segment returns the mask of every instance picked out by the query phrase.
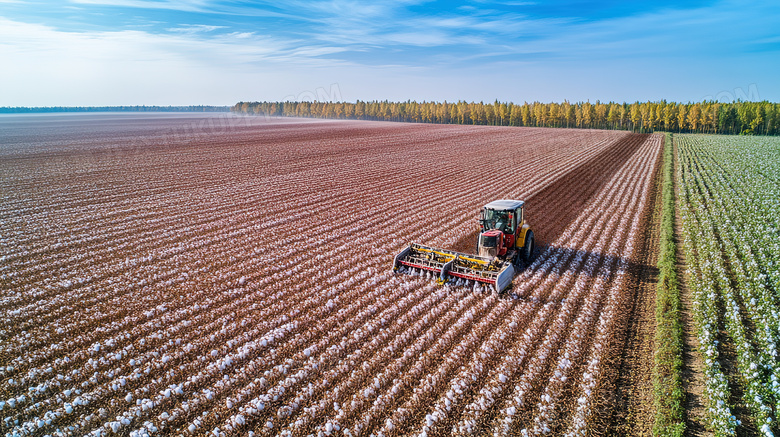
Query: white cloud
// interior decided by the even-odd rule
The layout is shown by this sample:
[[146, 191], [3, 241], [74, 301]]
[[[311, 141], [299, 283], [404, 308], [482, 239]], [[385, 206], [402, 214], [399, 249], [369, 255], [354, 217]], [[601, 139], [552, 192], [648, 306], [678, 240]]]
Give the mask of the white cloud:
[[[206, 25], [170, 24], [166, 34], [135, 30], [68, 32], [46, 26], [0, 18], [0, 58], [6, 68], [0, 69], [0, 105], [231, 104], [239, 100], [275, 100], [339, 83], [344, 100], [367, 99], [509, 100], [616, 99], [696, 99], [725, 90], [757, 83], [763, 97], [775, 99], [779, 91], [771, 74], [778, 69], [774, 6], [760, 3], [749, 9], [728, 1], [694, 10], [670, 10], [598, 21], [534, 19], [516, 14], [414, 15], [392, 1], [367, 4], [338, 0], [316, 4], [316, 9], [298, 13], [296, 19], [307, 25], [285, 27], [276, 37], [220, 26], [229, 23], [217, 20]], [[164, 2], [166, 7], [210, 9], [218, 5], [207, 1]], [[145, 7], [151, 0], [78, 0]], [[293, 15], [304, 3], [278, 3], [277, 13]], [[377, 65], [360, 65], [358, 58]]]
[[182, 25], [175, 27], [166, 29], [170, 32], [192, 34], [199, 33], [212, 32], [216, 30], [223, 29], [226, 27], [224, 26], [208, 25], [195, 24], [197, 25]]
[[[273, 89], [274, 81], [288, 87], [295, 76], [291, 71], [340, 65], [319, 56], [337, 52], [342, 49], [328, 46], [309, 46], [301, 42], [268, 37], [250, 33], [213, 35], [207, 38], [200, 34], [181, 33], [173, 34], [156, 34], [134, 30], [104, 32], [65, 32], [43, 25], [26, 23], [0, 18], [0, 57], [6, 67], [0, 70], [0, 106], [57, 105], [164, 104], [231, 103], [254, 93], [241, 94], [241, 88], [248, 90], [254, 88]], [[277, 91], [280, 96], [291, 94], [289, 90]]]

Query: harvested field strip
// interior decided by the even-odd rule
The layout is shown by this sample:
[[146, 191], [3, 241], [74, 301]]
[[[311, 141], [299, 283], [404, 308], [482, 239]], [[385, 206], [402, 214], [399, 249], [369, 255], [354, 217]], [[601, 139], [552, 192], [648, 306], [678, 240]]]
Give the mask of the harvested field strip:
[[[522, 197], [526, 199], [525, 212], [528, 217], [543, 215], [554, 219], [534, 223], [535, 233], [539, 245], [544, 245], [555, 240], [596, 193], [632, 155], [643, 141], [645, 136], [630, 134], [611, 144], [605, 149], [596, 154], [588, 155], [581, 155], [581, 159], [567, 172], [539, 190]], [[456, 242], [457, 250], [467, 251], [473, 250], [478, 234], [477, 228]], [[585, 186], [582, 181], [589, 181]], [[526, 173], [520, 170], [520, 174]]]

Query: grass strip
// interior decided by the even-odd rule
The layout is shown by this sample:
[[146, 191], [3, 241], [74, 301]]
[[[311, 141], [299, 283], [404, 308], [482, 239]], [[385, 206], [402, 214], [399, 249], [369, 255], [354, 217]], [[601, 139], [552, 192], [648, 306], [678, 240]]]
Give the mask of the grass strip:
[[656, 293], [656, 328], [653, 383], [654, 387], [655, 419], [653, 429], [653, 436], [683, 436], [685, 429], [684, 410], [683, 406], [684, 398], [681, 380], [682, 356], [682, 337], [680, 289], [676, 268], [677, 249], [674, 232], [675, 218], [674, 165], [674, 151], [671, 133], [667, 133], [665, 138], [662, 177], [662, 201], [660, 247], [658, 261], [659, 275]]

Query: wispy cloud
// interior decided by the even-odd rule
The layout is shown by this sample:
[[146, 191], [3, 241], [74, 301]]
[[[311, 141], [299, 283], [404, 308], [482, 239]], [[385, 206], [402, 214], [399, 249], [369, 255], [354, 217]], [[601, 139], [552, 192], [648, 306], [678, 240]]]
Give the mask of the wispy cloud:
[[192, 102], [185, 92], [210, 95], [209, 89], [218, 90], [226, 86], [220, 80], [244, 82], [254, 75], [259, 79], [277, 78], [291, 68], [334, 68], [344, 63], [323, 57], [342, 51], [338, 48], [253, 33], [226, 33], [192, 32], [178, 32], [163, 34], [134, 30], [77, 32], [60, 31], [48, 26], [14, 21], [0, 18], [0, 58], [15, 68], [0, 71], [0, 83], [15, 84], [13, 88], [0, 86], [0, 107], [36, 95], [45, 95], [59, 102], [56, 96], [68, 95], [72, 102], [90, 101], [89, 96], [114, 97], [117, 102], [119, 95], [130, 101], [142, 96], [182, 94], [185, 102]]
[[155, 9], [163, 9], [190, 12], [208, 12], [210, 8], [211, 2], [207, 0], [164, 0], [160, 1], [156, 0], [69, 0], [73, 3], [85, 5], [93, 5], [110, 6], [130, 8]]
[[221, 29], [225, 29], [227, 26], [206, 25], [200, 24], [188, 24], [166, 29], [168, 32], [191, 34], [212, 32]]
[[207, 0], [68, 0], [73, 4], [84, 6], [109, 7], [153, 11], [158, 10], [204, 14], [204, 16], [238, 16], [248, 18], [256, 18], [263, 17], [270, 18], [303, 19], [298, 15], [300, 10], [291, 10], [290, 14], [280, 13], [284, 8], [278, 8], [272, 3], [263, 4], [263, 2], [249, 3], [229, 1]]
[[[723, 46], [712, 42], [717, 40], [734, 47], [751, 43], [740, 39], [747, 36], [764, 39], [774, 36], [759, 33], [772, 26], [766, 19], [775, 17], [778, 7], [769, 2], [756, 2], [748, 9], [738, 2], [724, 1], [701, 7], [666, 7], [642, 11], [643, 5], [634, 11], [607, 18], [570, 16], [537, 16], [532, 12], [540, 7], [535, 2], [474, 0], [466, 10], [460, 7], [433, 9], [426, 2], [417, 0], [399, 1], [382, 0], [371, 2], [347, 0], [306, 1], [302, 0], [245, 2], [210, 0], [70, 0], [76, 4], [152, 10], [173, 10], [200, 14], [202, 23], [170, 23], [156, 31], [180, 34], [232, 34], [235, 39], [248, 38], [260, 29], [264, 34], [316, 47], [318, 52], [330, 54], [343, 53], [342, 61], [353, 62], [359, 59], [373, 59], [374, 66], [384, 53], [390, 62], [416, 66], [449, 59], [486, 59], [544, 53], [546, 59], [570, 59], [633, 57], [663, 53], [680, 53], [686, 50], [711, 50]], [[769, 9], [761, 16], [754, 15], [759, 9]], [[146, 24], [132, 23], [138, 29]], [[448, 56], [455, 49], [459, 56]], [[765, 43], [756, 47], [773, 47]], [[727, 27], [729, 32], [717, 31]], [[697, 33], [708, 38], [697, 38]]]
[[[0, 72], [0, 83], [29, 84], [27, 89], [36, 89], [36, 83], [60, 84], [52, 93], [71, 87], [103, 87], [100, 92], [115, 93], [122, 80], [136, 85], [139, 95], [143, 93], [142, 83], [167, 84], [168, 88], [154, 85], [159, 92], [190, 87], [204, 96], [227, 86], [214, 78], [224, 78], [234, 89], [241, 87], [274, 91], [288, 86], [283, 95], [296, 94], [295, 82], [321, 80], [302, 89], [344, 81], [364, 86], [354, 98], [389, 97], [392, 88], [401, 98], [418, 98], [413, 92], [421, 90], [429, 98], [502, 98], [501, 88], [562, 94], [563, 98], [575, 99], [580, 89], [606, 89], [613, 93], [621, 80], [628, 90], [638, 89], [659, 74], [652, 65], [665, 65], [677, 84], [684, 81], [677, 75], [712, 76], [746, 77], [754, 70], [734, 60], [750, 55], [770, 72], [779, 69], [780, 33], [775, 23], [780, 7], [774, 0], [756, 1], [747, 6], [735, 0], [673, 2], [666, 0], [600, 5], [601, 11], [593, 14], [579, 2], [556, 0], [555, 7], [525, 1], [471, 0], [458, 5], [420, 0], [363, 2], [354, 0], [290, 1], [190, 0], [73, 0], [64, 5], [54, 4], [44, 14], [16, 0], [2, 0], [5, 18], [0, 17], [0, 59], [16, 68]], [[0, 86], [0, 106], [12, 92]], [[704, 64], [725, 66], [702, 71]], [[724, 87], [746, 86], [741, 83], [727, 83]], [[702, 95], [719, 91], [709, 88]], [[341, 87], [348, 96], [350, 86]], [[554, 85], [544, 85], [556, 77]]]

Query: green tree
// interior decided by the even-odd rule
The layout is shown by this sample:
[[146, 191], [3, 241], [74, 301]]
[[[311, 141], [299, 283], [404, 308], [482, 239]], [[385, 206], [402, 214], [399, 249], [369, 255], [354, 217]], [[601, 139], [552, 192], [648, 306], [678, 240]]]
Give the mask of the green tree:
[[564, 101], [563, 107], [563, 111], [567, 128], [571, 127], [576, 120], [575, 109], [574, 105], [567, 101]]
[[677, 113], [678, 131], [683, 132], [687, 130], [687, 105], [680, 104], [678, 108]]
[[631, 127], [632, 131], [636, 131], [639, 126], [640, 128], [641, 117], [640, 102], [636, 102], [631, 104], [630, 109], [630, 115], [629, 115], [631, 123]]
[[610, 129], [615, 129], [616, 124], [620, 117], [618, 105], [612, 102], [609, 106], [607, 118], [607, 122]]
[[560, 106], [554, 102], [547, 105], [548, 107], [548, 112], [547, 116], [548, 122], [548, 126], [555, 127], [560, 126]]
[[595, 112], [594, 121], [594, 127], [601, 129], [605, 128], [607, 123], [607, 116], [608, 106], [605, 104], [597, 101], [594, 107], [594, 114]]
[[676, 117], [675, 107], [674, 103], [669, 102], [664, 105], [663, 114], [663, 121], [664, 129], [668, 131], [674, 130], [675, 123]]
[[582, 104], [582, 120], [583, 126], [581, 127], [588, 128], [594, 128], [593, 123], [595, 116], [595, 112], [593, 106], [590, 102], [586, 102]]
[[506, 103], [501, 103], [500, 106], [499, 110], [500, 118], [500, 125], [504, 126], [509, 124], [509, 121], [511, 112], [510, 105]]
[[522, 122], [521, 107], [518, 105], [512, 105], [509, 122], [509, 126], [521, 126]]
[[698, 132], [700, 126], [701, 118], [700, 120], [701, 112], [701, 108], [699, 104], [693, 104], [688, 112], [686, 120], [687, 120], [687, 124], [693, 132]]
[[532, 117], [531, 110], [528, 103], [524, 102], [522, 106], [521, 111], [522, 125], [525, 126], [531, 126], [532, 124]]

